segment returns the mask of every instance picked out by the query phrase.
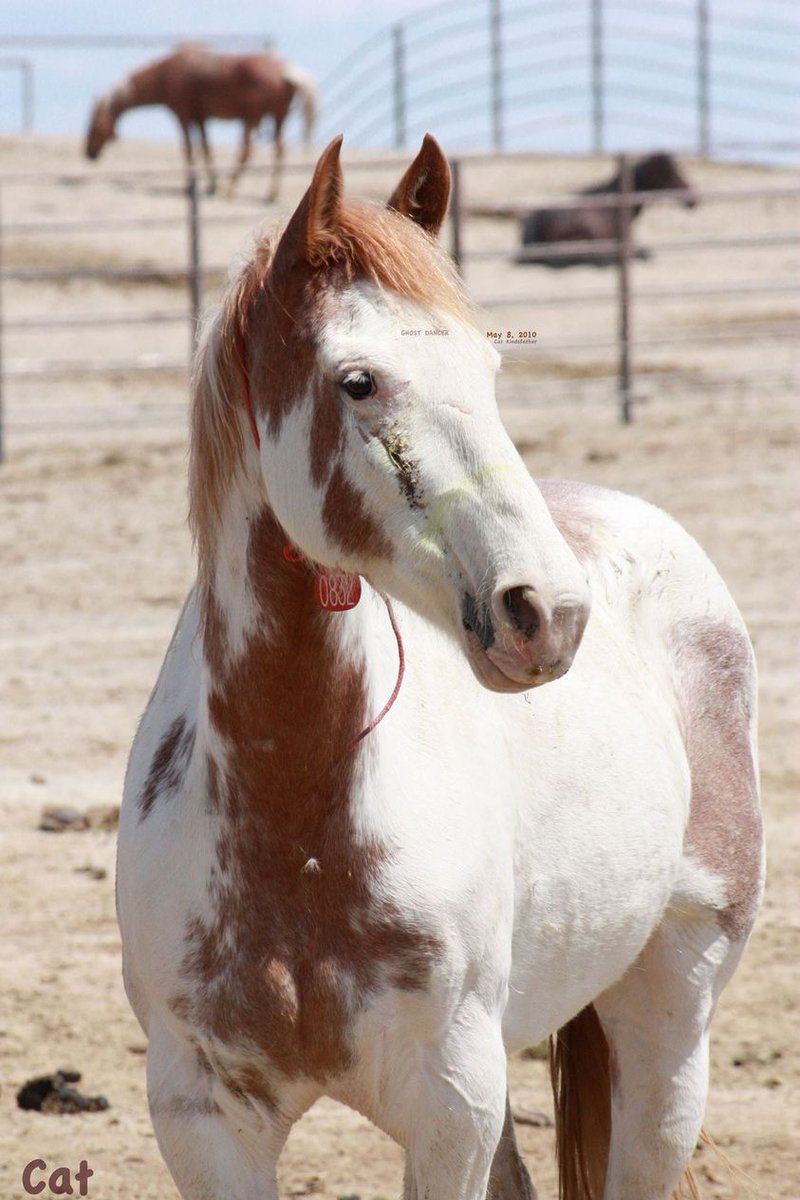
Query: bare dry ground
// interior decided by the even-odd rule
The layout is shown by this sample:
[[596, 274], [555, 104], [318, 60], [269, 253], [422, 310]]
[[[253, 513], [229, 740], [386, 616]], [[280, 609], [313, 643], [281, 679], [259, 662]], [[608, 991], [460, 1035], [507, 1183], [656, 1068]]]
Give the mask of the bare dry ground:
[[[74, 1169], [85, 1158], [95, 1173], [88, 1193], [97, 1200], [173, 1200], [176, 1195], [150, 1129], [144, 1090], [144, 1040], [122, 993], [113, 892], [114, 834], [101, 832], [50, 834], [36, 830], [41, 806], [113, 804], [119, 800], [127, 750], [192, 575], [192, 553], [185, 525], [185, 383], [178, 373], [134, 377], [121, 373], [103, 377], [12, 378], [6, 394], [8, 462], [0, 469], [0, 784], [3, 953], [0, 957], [0, 1195], [23, 1200], [22, 1167], [35, 1157]], [[610, 317], [602, 305], [536, 306], [535, 297], [614, 285], [587, 268], [562, 276], [494, 264], [476, 266], [469, 280], [483, 294], [516, 288], [535, 299], [496, 310], [491, 320], [514, 321], [531, 305], [540, 345], [510, 354], [500, 395], [506, 421], [533, 473], [591, 480], [640, 494], [672, 511], [706, 547], [732, 588], [751, 629], [761, 673], [761, 747], [770, 872], [763, 912], [739, 973], [723, 997], [715, 1028], [707, 1127], [731, 1165], [704, 1148], [695, 1163], [705, 1200], [796, 1200], [800, 1197], [798, 1019], [800, 924], [796, 878], [800, 833], [798, 810], [799, 615], [797, 342], [761, 339], [758, 325], [791, 325], [800, 311], [798, 295], [733, 294], [720, 303], [680, 297], [700, 279], [759, 281], [800, 267], [798, 251], [766, 248], [706, 259], [690, 254], [636, 265], [637, 283], [673, 285], [674, 299], [642, 317], [671, 341], [640, 356], [642, 405], [632, 428], [616, 423], [609, 387], [599, 382], [611, 359], [610, 350], [547, 352], [547, 338], [599, 338]], [[181, 263], [181, 225], [109, 235], [99, 225], [111, 213], [175, 217], [184, 203], [176, 185], [66, 182], [40, 187], [34, 177], [4, 188], [4, 220], [41, 222], [41, 231], [5, 237], [5, 263]], [[401, 1152], [359, 1116], [323, 1102], [293, 1131], [281, 1165], [284, 1195], [376, 1199], [400, 1194]], [[14, 359], [181, 354], [186, 327], [165, 322], [133, 329], [8, 331], [4, 349]], [[8, 283], [2, 300], [6, 316], [109, 312], [117, 305], [181, 307], [181, 290], [139, 283], [120, 289], [88, 280], [57, 284]], [[695, 215], [664, 205], [641, 218], [647, 237], [724, 229], [777, 231], [797, 224], [797, 202], [753, 200], [748, 207], [701, 208]], [[107, 1113], [63, 1117], [21, 1112], [14, 1095], [26, 1078], [64, 1066], [83, 1071], [83, 1089], [109, 1097]], [[73, 143], [0, 141], [0, 172], [72, 172], [77, 162]], [[597, 163], [542, 161], [537, 178], [503, 167], [504, 200], [592, 181]], [[206, 233], [208, 261], [226, 263], [261, 213], [254, 179], [234, 206], [241, 220]], [[517, 1059], [509, 1065], [513, 1099], [519, 1109], [551, 1109], [543, 1062]], [[555, 1196], [551, 1130], [522, 1125], [519, 1138], [543, 1198]], [[702, 185], [742, 187], [797, 179], [798, 173], [697, 165]], [[513, 227], [482, 219], [467, 229], [473, 245], [512, 248]], [[749, 334], [711, 347], [679, 339], [702, 323]], [[361, 177], [368, 194], [384, 195], [399, 171], [375, 167]], [[131, 146], [129, 162], [175, 161], [165, 149]], [[56, 231], [55, 223], [81, 215], [96, 222], [89, 234]], [[485, 201], [492, 191], [492, 167], [474, 171], [474, 195]], [[225, 216], [223, 200], [213, 200], [210, 212]]]

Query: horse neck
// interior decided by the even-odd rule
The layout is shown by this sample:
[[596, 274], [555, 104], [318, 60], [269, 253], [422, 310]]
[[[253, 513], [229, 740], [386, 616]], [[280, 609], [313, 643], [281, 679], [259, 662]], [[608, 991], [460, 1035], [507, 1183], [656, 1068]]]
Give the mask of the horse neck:
[[331, 807], [347, 803], [355, 758], [349, 747], [368, 720], [368, 685], [359, 627], [362, 622], [356, 613], [330, 613], [319, 610], [313, 595], [313, 573], [307, 563], [288, 563], [282, 554], [288, 538], [265, 502], [249, 510], [240, 497], [231, 499], [224, 517], [213, 570], [200, 585], [209, 723], [225, 750], [220, 757], [228, 776], [228, 795], [235, 795], [239, 806], [269, 811], [288, 835], [299, 839], [307, 822], [323, 823]]
[[[587, 189], [585, 194], [604, 195], [621, 192], [622, 175], [618, 171], [606, 184], [597, 186], [591, 189]], [[642, 212], [642, 202], [627, 207], [631, 221]], [[630, 190], [639, 192], [640, 188], [634, 173], [630, 179]], [[618, 223], [621, 210], [615, 208], [610, 210], [614, 215], [614, 220]]]
[[159, 61], [130, 74], [112, 95], [112, 105], [115, 117], [131, 109], [156, 104], [164, 103], [164, 61]]

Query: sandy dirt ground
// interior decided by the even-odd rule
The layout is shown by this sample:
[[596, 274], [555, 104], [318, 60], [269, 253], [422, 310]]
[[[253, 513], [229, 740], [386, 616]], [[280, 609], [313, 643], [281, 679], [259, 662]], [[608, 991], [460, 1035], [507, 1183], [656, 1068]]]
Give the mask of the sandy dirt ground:
[[[23, 1200], [22, 1169], [35, 1158], [74, 1170], [85, 1159], [94, 1172], [88, 1194], [96, 1200], [175, 1200], [177, 1195], [158, 1153], [145, 1105], [143, 1037], [123, 996], [114, 901], [114, 832], [39, 832], [42, 806], [118, 804], [128, 747], [194, 571], [185, 521], [186, 385], [181, 370], [85, 377], [63, 369], [45, 378], [24, 376], [32, 360], [185, 355], [187, 331], [180, 319], [130, 327], [58, 327], [58, 316], [149, 309], [179, 313], [186, 300], [181, 287], [140, 282], [120, 288], [85, 279], [56, 283], [7, 281], [2, 296], [6, 320], [47, 318], [49, 329], [5, 331], [7, 463], [0, 469], [0, 1117], [0, 1196]], [[603, 343], [614, 317], [605, 302], [583, 303], [579, 291], [613, 291], [613, 278], [588, 268], [560, 274], [481, 261], [467, 272], [477, 295], [520, 295], [520, 305], [496, 305], [486, 322], [534, 324], [538, 345], [509, 348], [499, 399], [507, 423], [532, 472], [590, 480], [638, 493], [672, 511], [704, 545], [728, 581], [751, 629], [760, 668], [762, 772], [769, 858], [768, 886], [757, 930], [716, 1017], [706, 1124], [724, 1158], [704, 1147], [694, 1162], [705, 1200], [796, 1200], [800, 1196], [799, 907], [797, 886], [800, 683], [798, 401], [797, 343], [787, 336], [800, 313], [798, 293], [736, 292], [735, 281], [790, 280], [800, 269], [798, 249], [767, 246], [735, 252], [661, 254], [635, 267], [637, 287], [671, 287], [673, 297], [637, 315], [638, 333], [665, 339], [638, 353], [637, 420], [626, 429], [616, 421], [609, 373], [614, 350]], [[0, 141], [5, 265], [180, 265], [184, 254], [183, 203], [176, 180], [124, 183], [108, 174], [115, 165], [176, 161], [170, 149], [118, 145], [104, 175], [83, 176], [73, 142]], [[322, 1102], [293, 1131], [281, 1162], [283, 1195], [372, 1200], [400, 1195], [401, 1151], [354, 1113]], [[746, 231], [776, 234], [798, 224], [797, 197], [684, 209], [661, 205], [641, 218], [647, 239]], [[61, 1067], [82, 1071], [82, 1090], [107, 1095], [111, 1107], [104, 1113], [59, 1116], [19, 1111], [14, 1096], [25, 1079]], [[252, 176], [232, 209], [215, 198], [207, 210], [220, 220], [203, 235], [207, 262], [225, 265], [263, 212], [257, 198], [261, 181]], [[503, 167], [504, 201], [587, 184], [607, 170], [588, 160], [542, 161], [537, 170]], [[552, 1111], [544, 1062], [517, 1058], [509, 1064], [513, 1103], [518, 1111]], [[799, 172], [696, 165], [693, 174], [703, 188], [796, 184]], [[519, 1125], [519, 1141], [543, 1199], [555, 1196], [552, 1129]], [[481, 218], [466, 230], [472, 248], [513, 249], [514, 226]], [[360, 191], [384, 196], [400, 171], [362, 164]], [[122, 215], [172, 220], [171, 226], [108, 232], [101, 222]], [[470, 186], [476, 203], [491, 200], [498, 166], [475, 168]], [[710, 280], [731, 293], [714, 301], [684, 294]], [[94, 221], [88, 234], [63, 227], [79, 217]], [[687, 339], [700, 330], [727, 338], [711, 344]], [[289, 179], [288, 196], [300, 191], [300, 174]]]

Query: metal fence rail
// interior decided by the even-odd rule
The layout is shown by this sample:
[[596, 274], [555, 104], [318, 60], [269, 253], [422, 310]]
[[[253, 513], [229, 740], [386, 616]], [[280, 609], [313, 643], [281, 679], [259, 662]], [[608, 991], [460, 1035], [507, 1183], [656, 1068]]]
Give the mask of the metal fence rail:
[[800, 60], [800, 16], [796, 8], [767, 0], [757, 10], [734, 8], [724, 0], [494, 0], [449, 0], [414, 12], [371, 37], [321, 79], [322, 134], [331, 136], [343, 128], [358, 144], [403, 147], [430, 127], [443, 131], [451, 144], [486, 145], [497, 151], [513, 146], [564, 149], [564, 136], [569, 136], [569, 150], [598, 153], [633, 145], [632, 132], [705, 157], [724, 151], [781, 154], [781, 144], [795, 142], [800, 110], [795, 74]]
[[[194, 178], [183, 201], [184, 213], [85, 222], [75, 218], [40, 222], [18, 219], [2, 222], [8, 193], [29, 175], [0, 178], [0, 457], [3, 449], [3, 383], [51, 379], [178, 371], [185, 377], [209, 279], [224, 277], [227, 262], [204, 263], [201, 251], [204, 231], [251, 221], [247, 216], [207, 212]], [[485, 155], [452, 158], [453, 186], [446, 239], [477, 303], [495, 313], [535, 305], [537, 311], [571, 305], [605, 311], [614, 318], [614, 336], [558, 336], [547, 341], [547, 350], [613, 350], [620, 417], [629, 422], [635, 413], [636, 353], [661, 346], [737, 342], [744, 332], [780, 343], [797, 335], [791, 311], [782, 311], [733, 331], [689, 329], [666, 335], [656, 332], [634, 335], [634, 316], [642, 304], [727, 296], [734, 286], [694, 275], [685, 286], [636, 286], [630, 268], [641, 247], [634, 237], [628, 213], [649, 195], [630, 191], [630, 162], [624, 155], [618, 161], [623, 190], [613, 195], [583, 195], [572, 201], [557, 195], [533, 196], [524, 204], [470, 204], [467, 196], [470, 171], [486, 162]], [[467, 246], [475, 239], [476, 221], [511, 221], [530, 209], [555, 203], [562, 207], [594, 205], [619, 209], [621, 236], [598, 243], [564, 242], [536, 248], [536, 258], [590, 250], [614, 256], [615, 265], [601, 287], [558, 287], [551, 276], [544, 288], [541, 275], [507, 277], [502, 292], [475, 285], [471, 275], [488, 264], [510, 264], [509, 251]], [[151, 230], [160, 224], [183, 235], [182, 259], [166, 266], [22, 266], [8, 263], [9, 239], [53, 232], [73, 234]], [[21, 356], [9, 360], [4, 352], [8, 333], [182, 325], [186, 326], [185, 354], [168, 351], [135, 355], [125, 350], [68, 357], [58, 353]], [[52, 282], [71, 283], [92, 281], [114, 290], [134, 281], [181, 288], [171, 307], [150, 298], [146, 308], [127, 307], [125, 311], [88, 311], [84, 306], [51, 314], [21, 313], [9, 303], [8, 285], [26, 288]], [[700, 252], [715, 255], [800, 247], [800, 228], [783, 228], [769, 233], [717, 234], [705, 237], [658, 237], [647, 244], [663, 256]], [[776, 183], [759, 187], [699, 189], [700, 203], [740, 204], [755, 200], [795, 200], [800, 198], [800, 186], [779, 179]], [[775, 274], [735, 280], [735, 292], [741, 296], [796, 296], [800, 307], [800, 289], [794, 276]], [[349, 162], [348, 173], [399, 165], [394, 159]], [[107, 172], [104, 177], [142, 184], [156, 172]], [[37, 176], [38, 187], [62, 184], [66, 175]], [[287, 164], [287, 173], [309, 174], [307, 165]], [[514, 155], [505, 161], [524, 162], [524, 156]], [[174, 171], [173, 181], [183, 180], [182, 172]]]

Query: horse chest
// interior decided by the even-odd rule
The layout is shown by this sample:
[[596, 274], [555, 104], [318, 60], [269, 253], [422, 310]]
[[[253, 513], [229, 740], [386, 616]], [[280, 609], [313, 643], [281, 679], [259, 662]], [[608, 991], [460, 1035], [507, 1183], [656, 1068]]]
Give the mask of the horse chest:
[[382, 850], [378, 845], [340, 845], [313, 859], [302, 846], [283, 846], [281, 855], [246, 860], [241, 852], [223, 879], [209, 880], [211, 908], [203, 917], [193, 916], [186, 925], [178, 989], [171, 1001], [174, 1013], [189, 1025], [192, 1035], [228, 1047], [251, 1046], [267, 1072], [276, 1067], [284, 1077], [323, 1080], [348, 1070], [354, 1062], [353, 1028], [377, 997], [389, 990], [425, 991], [440, 949], [436, 937], [406, 916], [380, 891]]

